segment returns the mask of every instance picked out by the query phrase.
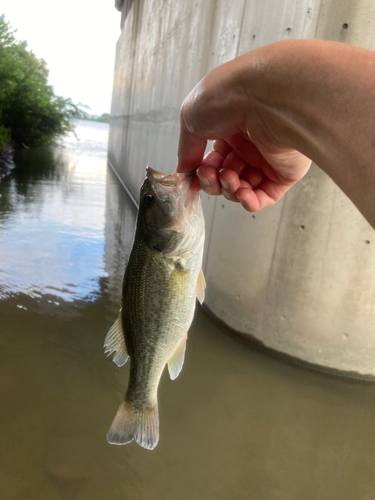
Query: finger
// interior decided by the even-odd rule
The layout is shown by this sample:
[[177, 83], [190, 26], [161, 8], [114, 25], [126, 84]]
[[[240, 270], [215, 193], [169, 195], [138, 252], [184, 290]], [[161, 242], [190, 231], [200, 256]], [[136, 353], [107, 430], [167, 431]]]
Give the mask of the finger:
[[202, 163], [207, 141], [199, 138], [190, 133], [182, 121], [181, 125], [178, 150], [178, 162], [176, 170], [179, 173], [185, 173], [196, 169]]
[[237, 192], [236, 195], [238, 200], [246, 211], [253, 212], [258, 211], [259, 209], [259, 204], [260, 204], [257, 196], [253, 190], [251, 189], [241, 187]]
[[272, 205], [275, 203], [289, 190], [291, 186], [283, 184], [278, 184], [266, 178], [260, 185], [259, 187], [253, 190], [241, 188], [236, 192], [237, 198], [245, 209], [251, 212], [257, 211]]
[[200, 186], [199, 178], [195, 175], [193, 178], [189, 187], [190, 190], [194, 192], [197, 192], [201, 190], [201, 184]]
[[262, 168], [265, 162], [264, 158], [254, 144], [240, 134], [237, 134], [226, 138], [226, 142], [230, 145], [237, 155], [248, 165], [250, 165], [256, 168]]
[[197, 175], [199, 179], [201, 188], [206, 193], [210, 195], [221, 195], [221, 186], [218, 177], [218, 170], [210, 165], [206, 165], [202, 164], [197, 170]]
[[212, 149], [217, 152], [221, 154], [224, 158], [227, 156], [232, 149], [232, 147], [223, 139], [219, 139], [221, 140], [216, 140], [213, 142]]
[[244, 173], [243, 172], [242, 179], [244, 180], [254, 189], [260, 186], [260, 184], [264, 181], [265, 177], [265, 174], [260, 170], [253, 167], [248, 167]]
[[223, 167], [222, 166], [223, 162], [225, 159], [221, 154], [213, 150], [211, 150], [204, 158], [201, 164], [202, 165], [207, 165], [212, 167], [218, 170]]
[[264, 208], [273, 204], [279, 200], [292, 186], [288, 184], [281, 184], [277, 183], [266, 177], [262, 183], [253, 191], [256, 192], [257, 196], [260, 201], [260, 207]]
[[240, 187], [243, 188], [251, 189], [251, 190], [253, 189], [251, 185], [246, 181], [242, 179], [240, 179]]
[[[199, 184], [199, 189], [203, 189], [207, 194], [213, 194], [211, 195], [221, 194], [221, 189], [218, 183], [217, 178], [217, 171], [221, 168], [224, 158], [221, 154], [217, 152], [212, 150], [205, 156], [197, 172], [197, 176], [199, 183], [198, 185], [196, 181], [192, 181], [191, 189], [194, 190]], [[214, 173], [211, 169], [215, 169]]]
[[236, 172], [239, 177], [241, 177], [243, 173], [246, 169], [248, 165], [247, 164], [243, 159], [238, 156], [236, 152], [232, 150], [229, 153], [224, 160], [222, 166], [226, 169], [230, 169]]
[[239, 202], [236, 196], [236, 192], [241, 186], [240, 180], [236, 172], [230, 169], [223, 169], [219, 171], [219, 181], [221, 185], [221, 190], [223, 195], [227, 200], [232, 201]]

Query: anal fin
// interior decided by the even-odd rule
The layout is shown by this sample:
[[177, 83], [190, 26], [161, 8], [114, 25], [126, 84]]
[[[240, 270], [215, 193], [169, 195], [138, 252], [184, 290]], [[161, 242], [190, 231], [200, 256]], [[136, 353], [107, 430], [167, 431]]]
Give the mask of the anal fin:
[[105, 352], [109, 357], [112, 353], [116, 353], [115, 354], [112, 359], [115, 364], [120, 367], [124, 365], [127, 361], [129, 356], [126, 349], [125, 340], [123, 329], [122, 325], [121, 314], [120, 314], [108, 332], [104, 344]]
[[197, 280], [196, 287], [196, 294], [197, 298], [201, 304], [203, 303], [205, 296], [206, 281], [202, 269], [200, 269]]
[[168, 369], [170, 376], [172, 380], [176, 379], [180, 372], [183, 366], [185, 356], [186, 344], [186, 338], [185, 338], [168, 361]]

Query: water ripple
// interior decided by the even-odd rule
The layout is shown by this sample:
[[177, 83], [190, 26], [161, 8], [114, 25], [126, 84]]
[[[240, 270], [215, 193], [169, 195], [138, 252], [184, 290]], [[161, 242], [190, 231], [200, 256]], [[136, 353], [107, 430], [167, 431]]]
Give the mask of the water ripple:
[[77, 299], [94, 300], [100, 293], [100, 279], [107, 276], [104, 267], [104, 240], [106, 173], [106, 151], [108, 132], [108, 125], [79, 121], [76, 132], [78, 139], [71, 134], [61, 148], [39, 148], [34, 150], [18, 152], [15, 157], [16, 165], [14, 172], [0, 183], [0, 299], [4, 299], [19, 293], [38, 299], [45, 295], [51, 295], [50, 303], [62, 301], [69, 302]]

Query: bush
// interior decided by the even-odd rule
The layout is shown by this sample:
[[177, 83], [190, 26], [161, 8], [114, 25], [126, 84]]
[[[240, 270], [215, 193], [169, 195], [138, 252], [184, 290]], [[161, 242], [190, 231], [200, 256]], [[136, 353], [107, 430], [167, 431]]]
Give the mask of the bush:
[[32, 51], [27, 50], [26, 42], [18, 42], [14, 37], [14, 33], [2, 14], [0, 19], [0, 146], [9, 136], [16, 145], [25, 145], [30, 147], [54, 142], [58, 137], [73, 130], [72, 120], [76, 118], [86, 118], [86, 113], [70, 99], [54, 95], [53, 89], [48, 83], [48, 71], [45, 60], [36, 58]]
[[10, 131], [5, 127], [1, 125], [0, 126], [0, 150], [4, 149], [5, 145], [10, 141]]

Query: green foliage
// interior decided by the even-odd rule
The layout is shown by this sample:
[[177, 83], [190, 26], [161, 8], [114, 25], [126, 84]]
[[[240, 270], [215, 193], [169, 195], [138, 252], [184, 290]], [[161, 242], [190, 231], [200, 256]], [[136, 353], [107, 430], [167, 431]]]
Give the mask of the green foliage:
[[27, 50], [27, 42], [18, 42], [14, 37], [14, 33], [2, 15], [0, 21], [0, 148], [2, 139], [5, 135], [4, 129], [8, 129], [12, 141], [18, 145], [24, 144], [30, 147], [54, 142], [58, 137], [73, 130], [72, 120], [78, 118], [84, 118], [88, 115], [82, 110], [83, 106], [74, 104], [71, 99], [54, 95], [53, 89], [48, 83], [48, 71], [45, 60], [36, 58], [32, 51]]
[[97, 116], [99, 115], [88, 114], [85, 119], [91, 121], [93, 121], [105, 123], [110, 123], [110, 114], [106, 113], [101, 114], [103, 115]]
[[106, 113], [103, 113], [102, 115], [97, 118], [96, 119], [97, 122], [109, 123], [110, 121], [110, 114]]
[[10, 131], [5, 127], [1, 125], [0, 126], [0, 152], [10, 140]]

